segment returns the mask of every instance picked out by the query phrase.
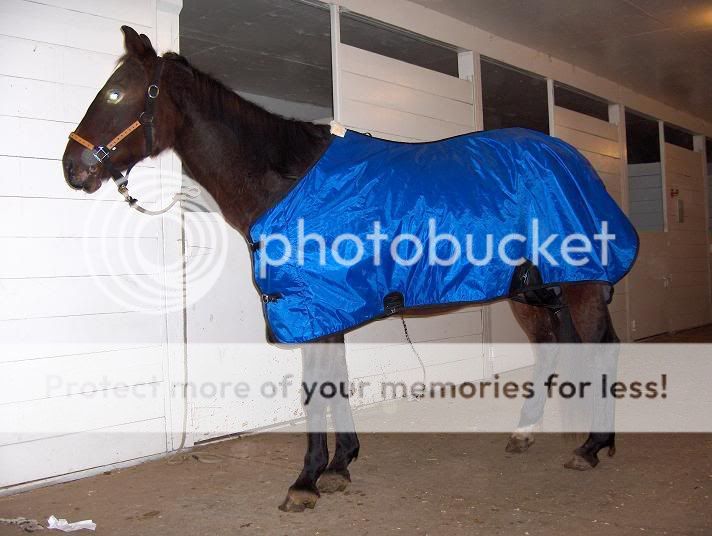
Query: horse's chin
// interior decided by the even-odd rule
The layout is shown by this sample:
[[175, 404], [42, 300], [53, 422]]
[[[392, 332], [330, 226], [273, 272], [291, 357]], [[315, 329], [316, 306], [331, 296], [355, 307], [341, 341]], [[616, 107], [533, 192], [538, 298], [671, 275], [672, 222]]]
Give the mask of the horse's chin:
[[82, 186], [82, 190], [88, 194], [92, 194], [99, 190], [102, 184], [101, 178], [97, 176], [92, 177], [88, 177], [84, 182]]

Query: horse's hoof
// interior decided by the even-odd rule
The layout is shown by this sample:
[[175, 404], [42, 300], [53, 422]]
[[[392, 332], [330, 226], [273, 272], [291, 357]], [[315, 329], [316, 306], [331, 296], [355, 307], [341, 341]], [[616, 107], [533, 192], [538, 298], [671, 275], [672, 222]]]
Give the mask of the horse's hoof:
[[315, 506], [319, 496], [317, 491], [305, 489], [290, 488], [283, 503], [278, 508], [284, 512], [302, 512], [307, 508], [313, 509]]
[[581, 455], [578, 453], [574, 453], [574, 455], [569, 461], [564, 464], [564, 467], [568, 469], [572, 469], [580, 471], [584, 471], [589, 470], [595, 467], [599, 462], [598, 458], [594, 456], [586, 455]]
[[350, 476], [348, 471], [341, 472], [331, 471], [326, 471], [320, 477], [317, 484], [318, 490], [323, 493], [332, 493], [344, 491], [348, 487], [351, 482]]
[[511, 453], [522, 453], [528, 450], [530, 446], [534, 443], [534, 437], [531, 435], [520, 435], [514, 434], [510, 436], [510, 437], [505, 449], [506, 452]]

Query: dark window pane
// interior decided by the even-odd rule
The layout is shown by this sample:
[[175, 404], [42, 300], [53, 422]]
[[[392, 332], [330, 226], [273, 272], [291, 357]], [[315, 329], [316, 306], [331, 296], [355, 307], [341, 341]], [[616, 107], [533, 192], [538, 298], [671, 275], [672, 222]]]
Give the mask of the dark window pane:
[[456, 50], [444, 44], [436, 42], [425, 37], [396, 28], [363, 16], [343, 11], [340, 18], [341, 30], [341, 42], [371, 52], [456, 77], [459, 77], [458, 62], [458, 54]]
[[691, 150], [693, 150], [693, 136], [687, 132], [672, 126], [665, 124], [664, 127], [665, 142], [672, 144]]
[[593, 96], [584, 93], [578, 90], [574, 90], [556, 83], [554, 90], [554, 100], [556, 105], [583, 114], [608, 122], [609, 120], [608, 107], [608, 103]]
[[634, 164], [660, 162], [660, 146], [658, 121], [656, 121], [631, 112], [626, 112], [626, 131], [628, 158], [628, 164]]
[[[263, 97], [272, 97], [283, 101], [305, 103], [324, 108], [332, 108], [332, 92], [330, 14], [328, 9], [292, 0], [254, 0], [226, 1], [184, 0], [180, 16], [180, 51], [194, 66], [212, 75], [235, 91]], [[278, 111], [298, 119], [311, 120], [327, 116], [311, 116], [306, 108], [306, 115], [299, 109]]]
[[481, 63], [483, 100], [483, 117], [485, 130], [515, 127], [522, 127], [549, 133], [548, 106], [547, 88], [545, 80], [493, 61], [483, 59]]

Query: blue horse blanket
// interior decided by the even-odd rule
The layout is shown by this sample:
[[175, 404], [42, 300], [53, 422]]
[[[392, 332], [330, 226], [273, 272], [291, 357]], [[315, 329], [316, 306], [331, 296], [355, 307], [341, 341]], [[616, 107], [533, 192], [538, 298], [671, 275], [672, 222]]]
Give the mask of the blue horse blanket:
[[344, 137], [334, 136], [324, 153], [282, 200], [259, 217], [250, 229], [253, 251], [254, 280], [263, 297], [265, 317], [274, 339], [285, 344], [307, 342], [345, 331], [403, 309], [483, 302], [510, 296], [512, 277], [517, 265], [529, 261], [538, 267], [544, 286], [581, 282], [604, 282], [614, 285], [631, 269], [637, 255], [638, 239], [635, 229], [608, 193], [590, 163], [570, 144], [540, 133], [519, 128], [473, 133], [429, 143], [398, 143], [347, 131]]

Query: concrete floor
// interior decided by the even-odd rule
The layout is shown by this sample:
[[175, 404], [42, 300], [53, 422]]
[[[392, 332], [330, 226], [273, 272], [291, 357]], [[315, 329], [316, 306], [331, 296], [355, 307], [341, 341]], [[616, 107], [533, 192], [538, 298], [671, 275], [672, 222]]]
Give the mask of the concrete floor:
[[[352, 465], [353, 484], [343, 493], [322, 496], [315, 510], [299, 514], [282, 513], [276, 508], [300, 468], [306, 439], [300, 435], [273, 433], [245, 437], [201, 447], [197, 451], [216, 454], [209, 464], [187, 456], [169, 461], [161, 460], [108, 474], [0, 498], [0, 518], [25, 517], [44, 521], [51, 514], [73, 521], [90, 518], [96, 522], [98, 535], [140, 535], [331, 534], [532, 535], [712, 535], [712, 435], [624, 434], [617, 436], [617, 455], [612, 459], [603, 455], [598, 468], [581, 474], [561, 467], [581, 438], [541, 433], [528, 453], [505, 454], [506, 434], [383, 434], [362, 436], [361, 458]], [[712, 341], [712, 327], [662, 339]], [[22, 534], [17, 528], [0, 525], [0, 536]]]

